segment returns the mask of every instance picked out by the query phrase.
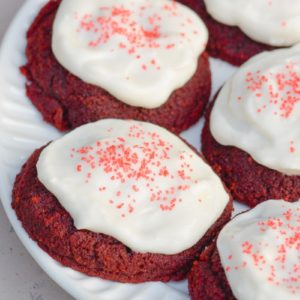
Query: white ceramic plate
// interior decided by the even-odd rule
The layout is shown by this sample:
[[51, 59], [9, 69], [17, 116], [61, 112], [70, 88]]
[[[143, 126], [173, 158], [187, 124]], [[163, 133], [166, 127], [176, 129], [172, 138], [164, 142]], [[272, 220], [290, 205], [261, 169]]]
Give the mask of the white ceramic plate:
[[[62, 134], [43, 121], [40, 115], [27, 98], [25, 94], [25, 81], [18, 68], [26, 62], [24, 53], [26, 41], [26, 31], [39, 10], [48, 0], [27, 0], [13, 21], [4, 39], [0, 53], [0, 196], [7, 215], [15, 231], [29, 252], [51, 278], [74, 297], [78, 299], [91, 300], [178, 300], [189, 299], [186, 281], [176, 283], [172, 282], [167, 284], [156, 282], [140, 284], [123, 284], [86, 276], [69, 268], [64, 267], [55, 261], [37, 246], [28, 236], [22, 227], [11, 207], [11, 193], [15, 177], [23, 164], [34, 150], [47, 142], [60, 136]], [[218, 60], [211, 60], [213, 76], [213, 94], [230, 75], [236, 69]], [[185, 132], [181, 135], [199, 150], [200, 147], [200, 131], [204, 120], [200, 120], [194, 127]], [[238, 205], [237, 210], [242, 210], [246, 208]]]

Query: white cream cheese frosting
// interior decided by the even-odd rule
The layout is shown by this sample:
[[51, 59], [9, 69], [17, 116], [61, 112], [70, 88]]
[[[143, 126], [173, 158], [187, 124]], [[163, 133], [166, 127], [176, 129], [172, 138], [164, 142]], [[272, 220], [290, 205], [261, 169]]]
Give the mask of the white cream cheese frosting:
[[224, 24], [232, 26], [237, 26], [247, 35], [254, 40], [266, 44], [274, 46], [290, 46], [300, 42], [300, 2], [295, 0], [204, 0], [207, 9], [210, 15], [216, 20]]
[[168, 254], [176, 254], [195, 245], [220, 216], [228, 203], [229, 197], [220, 180], [208, 165], [188, 146], [178, 137], [158, 126], [149, 123], [110, 119], [106, 119], [80, 127], [47, 146], [42, 152], [37, 164], [38, 178], [70, 214], [77, 229], [87, 229], [94, 232], [103, 233], [114, 237], [135, 251]]
[[262, 300], [281, 300], [286, 299], [293, 300], [300, 299], [300, 261], [299, 257], [300, 251], [300, 202], [290, 203], [280, 200], [269, 200], [258, 205], [253, 209], [245, 213], [240, 214], [228, 223], [221, 231], [217, 240], [217, 246], [223, 267], [230, 286], [235, 297], [240, 300], [251, 300], [255, 299]]
[[288, 175], [300, 175], [300, 57], [300, 46], [295, 46], [291, 48], [262, 53], [254, 57], [241, 67], [223, 87], [218, 95], [211, 114], [210, 129], [213, 136], [220, 144], [234, 146], [239, 148], [250, 154], [255, 161], [267, 167]]
[[52, 38], [52, 49], [55, 56], [61, 65], [85, 82], [99, 86], [121, 101], [133, 106], [148, 108], [156, 108], [165, 103], [174, 90], [181, 87], [192, 77], [196, 70], [199, 56], [205, 49], [208, 37], [207, 29], [199, 17], [189, 8], [172, 0], [132, 0], [128, 1], [116, 0], [63, 0], [60, 5], [54, 22]]

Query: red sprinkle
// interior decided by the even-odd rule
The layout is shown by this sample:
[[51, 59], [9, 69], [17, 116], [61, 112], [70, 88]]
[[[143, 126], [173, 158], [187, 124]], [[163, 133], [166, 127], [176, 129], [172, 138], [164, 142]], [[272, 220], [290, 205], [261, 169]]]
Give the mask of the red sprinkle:
[[[142, 54], [141, 50], [146, 48], [151, 49], [159, 48], [168, 50], [177, 47], [174, 43], [166, 45], [165, 39], [170, 36], [166, 33], [162, 33], [162, 26], [163, 22], [167, 22], [169, 18], [180, 18], [179, 21], [183, 27], [193, 27], [192, 33], [198, 34], [196, 27], [190, 18], [184, 19], [181, 14], [176, 1], [171, 1], [170, 4], [161, 6], [159, 12], [152, 12], [153, 5], [152, 1], [147, 1], [145, 5], [141, 5], [136, 7], [135, 3], [132, 5], [114, 5], [107, 7], [99, 7], [98, 11], [87, 14], [82, 14], [79, 12], [74, 12], [74, 18], [78, 23], [76, 30], [77, 34], [88, 33], [88, 46], [94, 48], [107, 44], [112, 38], [119, 37], [122, 42], [118, 43], [117, 48], [124, 51], [135, 59], [142, 59]], [[143, 70], [147, 70], [150, 65], [157, 65], [153, 70], [159, 71], [160, 67], [154, 59], [151, 59], [141, 65]], [[188, 38], [184, 32], [178, 35], [181, 37], [180, 44], [184, 40], [189, 41], [189, 36]], [[143, 23], [138, 21], [139, 17], [143, 19]], [[112, 49], [109, 51], [113, 52], [117, 49]]]
[[[112, 134], [113, 138], [102, 141], [96, 141], [93, 146], [84, 146], [77, 149], [70, 149], [73, 156], [71, 159], [76, 163], [76, 172], [80, 172], [84, 182], [88, 183], [93, 179], [93, 185], [98, 176], [94, 176], [94, 172], [103, 172], [106, 178], [97, 188], [103, 198], [104, 192], [117, 186], [118, 188], [115, 192], [115, 199], [107, 199], [108, 202], [115, 205], [116, 209], [120, 210], [123, 217], [134, 212], [135, 208], [142, 193], [149, 195], [149, 201], [156, 203], [158, 208], [162, 211], [166, 212], [174, 210], [177, 205], [182, 202], [182, 198], [176, 198], [183, 192], [189, 190], [192, 185], [199, 183], [199, 180], [192, 179], [191, 175], [194, 171], [194, 167], [185, 161], [191, 158], [190, 154], [184, 153], [179, 154], [180, 164], [173, 166], [169, 168], [172, 163], [170, 156], [173, 146], [168, 141], [163, 139], [158, 133], [150, 131], [146, 131], [140, 126], [136, 125], [132, 125], [125, 137]], [[165, 187], [161, 182], [168, 182]], [[78, 160], [82, 164], [77, 164]], [[112, 132], [111, 128], [108, 132]], [[127, 141], [131, 141], [130, 145]]]
[[[300, 101], [300, 77], [296, 71], [296, 63], [290, 62], [285, 65], [284, 71], [276, 72], [261, 76], [260, 71], [254, 72], [248, 72], [245, 79], [248, 90], [252, 91], [257, 100], [258, 106], [257, 112], [261, 112], [271, 106], [274, 110], [273, 114], [286, 119], [292, 114], [296, 104]], [[238, 97], [238, 101], [242, 99], [242, 97]], [[267, 95], [263, 94], [267, 90]]]
[[[261, 73], [259, 70], [255, 72], [247, 72], [245, 80], [248, 90], [252, 92], [255, 98], [257, 107], [256, 111], [259, 114], [263, 112], [267, 109], [271, 109], [272, 114], [278, 118], [287, 119], [292, 115], [295, 108], [298, 104], [300, 100], [300, 76], [296, 70], [297, 64], [289, 61], [285, 66], [283, 71], [277, 72], [271, 72], [266, 75]], [[293, 140], [288, 147], [288, 151], [292, 154], [296, 152]], [[239, 101], [243, 100], [242, 96], [238, 96], [237, 99]]]
[[[245, 238], [244, 242], [240, 246], [240, 251], [243, 255], [244, 259], [241, 264], [235, 265], [233, 259], [234, 257], [231, 253], [227, 258], [227, 265], [225, 268], [226, 272], [233, 272], [238, 271], [241, 267], [245, 268], [252, 267], [256, 268], [259, 272], [264, 272], [265, 279], [270, 285], [281, 286], [293, 293], [299, 292], [300, 288], [300, 213], [299, 209], [295, 210], [289, 209], [285, 209], [281, 217], [269, 218], [265, 221], [261, 221], [256, 223], [258, 230], [262, 234], [267, 233], [276, 238], [273, 242], [268, 243], [264, 243], [252, 241]], [[298, 259], [291, 263], [290, 255], [294, 255]], [[275, 257], [270, 256], [273, 251], [275, 251], [276, 255]]]

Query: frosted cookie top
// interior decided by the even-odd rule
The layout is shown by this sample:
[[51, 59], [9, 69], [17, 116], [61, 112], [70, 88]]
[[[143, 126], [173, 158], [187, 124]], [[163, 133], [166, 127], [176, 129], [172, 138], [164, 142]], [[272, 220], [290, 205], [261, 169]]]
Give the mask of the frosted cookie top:
[[249, 300], [257, 299], [264, 300], [274, 299], [275, 300], [280, 300], [284, 299], [295, 300], [300, 298], [300, 203], [289, 203], [282, 200], [270, 200], [256, 206], [255, 208], [245, 213], [240, 214], [228, 223], [221, 231], [217, 240], [217, 246], [221, 261], [234, 296], [238, 299]]
[[300, 67], [300, 46], [295, 46], [292, 48], [272, 51], [263, 53], [254, 57], [241, 67], [224, 86], [218, 95], [211, 114], [210, 127], [213, 136], [220, 144], [234, 146], [246, 151], [257, 162], [267, 167], [289, 175], [300, 175]]
[[147, 108], [157, 108], [166, 102], [173, 91], [182, 86], [192, 77], [196, 70], [199, 56], [205, 49], [208, 37], [207, 30], [200, 18], [193, 11], [179, 3], [169, 0], [62, 0], [55, 19], [53, 28], [52, 47], [54, 54], [61, 65], [84, 81], [98, 86], [106, 90], [116, 98], [130, 105]]
[[300, 42], [300, 2], [293, 0], [204, 0], [206, 6], [208, 11], [214, 19], [224, 24], [232, 26], [237, 26], [247, 35], [254, 40], [266, 44], [274, 46], [289, 46]]
[[220, 180], [208, 165], [185, 143], [178, 137], [158, 126], [142, 122], [107, 119], [80, 127], [47, 146], [41, 153], [37, 166], [39, 180], [54, 194], [65, 209], [70, 213], [77, 229], [88, 229], [94, 232], [104, 233], [114, 237], [135, 251], [169, 254], [178, 253], [194, 245], [218, 219], [229, 201], [229, 197]]

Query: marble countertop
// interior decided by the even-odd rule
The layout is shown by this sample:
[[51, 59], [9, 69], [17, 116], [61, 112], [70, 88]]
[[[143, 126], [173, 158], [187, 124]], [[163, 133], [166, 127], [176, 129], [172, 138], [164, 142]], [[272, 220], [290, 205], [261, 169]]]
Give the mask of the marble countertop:
[[[46, 275], [27, 252], [12, 229], [1, 204], [0, 205], [0, 300], [72, 300], [73, 298], [64, 291]], [[0, 0], [0, 40], [1, 40], [10, 22], [17, 11], [24, 1], [25, 0], [9, 0], [11, 1]]]

